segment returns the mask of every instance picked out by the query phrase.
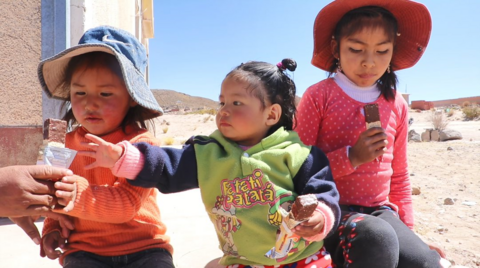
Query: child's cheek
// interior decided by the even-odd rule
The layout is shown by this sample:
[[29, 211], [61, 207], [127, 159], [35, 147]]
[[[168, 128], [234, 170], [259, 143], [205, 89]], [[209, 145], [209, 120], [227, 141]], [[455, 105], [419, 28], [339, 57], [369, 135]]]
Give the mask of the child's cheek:
[[128, 112], [129, 106], [125, 106], [123, 107], [115, 103], [107, 103], [102, 106], [101, 111], [103, 118], [108, 118], [122, 121], [127, 112]]
[[78, 120], [80, 115], [82, 114], [84, 110], [80, 103], [78, 101], [74, 101], [74, 99], [71, 103], [71, 108], [74, 115], [77, 120]]

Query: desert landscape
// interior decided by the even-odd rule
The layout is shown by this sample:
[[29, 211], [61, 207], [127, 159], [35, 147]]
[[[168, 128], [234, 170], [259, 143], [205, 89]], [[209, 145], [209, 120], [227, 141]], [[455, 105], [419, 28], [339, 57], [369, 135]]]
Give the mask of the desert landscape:
[[[419, 190], [413, 197], [415, 213], [415, 232], [426, 241], [436, 244], [445, 250], [448, 260], [456, 267], [480, 267], [480, 202], [479, 198], [480, 182], [480, 120], [465, 120], [461, 110], [455, 110], [445, 117], [446, 128], [458, 131], [462, 134], [463, 139], [443, 142], [409, 142], [408, 148], [409, 162], [409, 170], [413, 187]], [[215, 116], [210, 114], [166, 114], [155, 120], [155, 128], [156, 136], [163, 140], [165, 145], [181, 146], [191, 135], [207, 135], [216, 129], [215, 122]], [[410, 128], [420, 133], [433, 128], [431, 120], [432, 111], [420, 111], [410, 110], [410, 117], [414, 119]]]

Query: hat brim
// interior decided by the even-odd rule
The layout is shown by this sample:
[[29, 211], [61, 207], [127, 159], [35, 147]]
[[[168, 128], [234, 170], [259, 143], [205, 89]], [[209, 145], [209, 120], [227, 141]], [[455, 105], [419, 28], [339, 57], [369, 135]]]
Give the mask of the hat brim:
[[312, 59], [312, 64], [317, 67], [328, 72], [335, 59], [331, 51], [331, 42], [334, 31], [337, 24], [346, 13], [354, 9], [365, 6], [376, 6], [381, 7], [391, 12], [396, 19], [398, 24], [398, 31], [401, 35], [396, 38], [395, 48], [391, 64], [393, 70], [399, 70], [409, 68], [416, 64], [423, 54], [428, 44], [430, 38], [432, 25], [430, 13], [424, 5], [413, 1], [404, 0], [335, 0], [323, 8], [318, 14], [315, 20], [314, 27], [314, 51]]
[[66, 69], [71, 58], [80, 55], [92, 52], [104, 52], [115, 56], [119, 63], [127, 90], [129, 94], [136, 103], [150, 111], [146, 119], [154, 118], [163, 114], [163, 109], [159, 106], [144, 77], [124, 55], [117, 53], [114, 49], [107, 45], [103, 44], [83, 44], [67, 49], [52, 57], [41, 61], [38, 67], [38, 75], [42, 88], [46, 93], [50, 97], [63, 100], [67, 100], [69, 96], [68, 89], [63, 85]]

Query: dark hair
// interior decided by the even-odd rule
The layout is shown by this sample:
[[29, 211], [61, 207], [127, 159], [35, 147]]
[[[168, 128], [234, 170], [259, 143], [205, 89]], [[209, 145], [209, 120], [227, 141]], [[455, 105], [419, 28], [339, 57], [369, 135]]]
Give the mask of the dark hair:
[[283, 127], [287, 130], [292, 130], [294, 124], [296, 109], [295, 105], [296, 87], [293, 81], [284, 71], [287, 69], [292, 72], [296, 70], [297, 64], [293, 59], [286, 58], [276, 65], [264, 62], [254, 61], [243, 63], [227, 74], [226, 78], [231, 77], [248, 83], [252, 94], [260, 100], [264, 109], [268, 101], [272, 104], [279, 104], [283, 110], [279, 121], [269, 129], [267, 135], [269, 135], [281, 127]]
[[[398, 29], [397, 21], [391, 12], [383, 8], [375, 6], [364, 6], [350, 11], [345, 14], [337, 24], [334, 32], [333, 37], [337, 42], [336, 52], [339, 53], [340, 40], [345, 36], [349, 36], [368, 27], [377, 28], [383, 28], [392, 42], [394, 43], [394, 52], [395, 50], [395, 42]], [[383, 74], [378, 81], [381, 93], [386, 100], [394, 100], [396, 88], [398, 81], [397, 77], [393, 70], [396, 66], [390, 66], [391, 71]], [[336, 72], [338, 60], [335, 60], [329, 69], [329, 77]]]
[[[70, 93], [70, 86], [72, 77], [75, 72], [80, 69], [86, 70], [91, 68], [100, 67], [105, 67], [112, 71], [119, 78], [124, 81], [121, 68], [117, 59], [111, 54], [103, 52], [91, 52], [85, 54], [79, 55], [72, 58], [69, 62], [66, 69], [62, 86], [66, 92]], [[121, 124], [123, 130], [125, 133], [127, 125], [135, 124], [142, 128], [147, 129], [147, 123], [154, 131], [154, 124], [153, 120], [149, 120], [148, 116], [150, 112], [149, 110], [139, 105], [132, 107], [130, 107]], [[70, 95], [69, 93], [67, 99], [61, 108], [69, 107], [66, 113], [62, 119], [67, 121], [69, 128], [78, 123], [70, 106]]]

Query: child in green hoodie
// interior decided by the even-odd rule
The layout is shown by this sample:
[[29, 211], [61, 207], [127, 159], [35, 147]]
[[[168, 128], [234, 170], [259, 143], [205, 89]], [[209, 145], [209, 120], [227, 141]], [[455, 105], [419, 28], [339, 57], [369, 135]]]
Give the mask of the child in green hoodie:
[[[297, 63], [290, 59], [285, 59], [276, 65], [254, 61], [239, 65], [227, 75], [221, 86], [220, 105], [216, 119], [218, 129], [208, 136], [193, 136], [182, 149], [164, 148], [143, 143], [131, 144], [125, 141], [115, 145], [92, 135], [86, 136], [93, 142], [87, 145], [92, 151], [79, 152], [97, 159], [90, 167], [110, 167], [115, 175], [132, 179], [129, 183], [142, 187], [155, 187], [164, 193], [172, 193], [199, 187], [206, 210], [215, 227], [221, 248], [224, 253], [220, 263], [229, 267], [250, 267], [256, 265], [267, 267], [286, 267], [295, 263], [297, 267], [330, 267], [330, 256], [323, 248], [323, 240], [339, 222], [338, 192], [333, 181], [329, 163], [324, 153], [315, 147], [303, 145], [293, 128], [295, 117], [295, 84], [286, 73], [286, 69], [294, 71]], [[315, 211], [309, 219], [290, 229], [285, 226], [287, 212], [298, 195], [314, 194], [318, 201]]]

